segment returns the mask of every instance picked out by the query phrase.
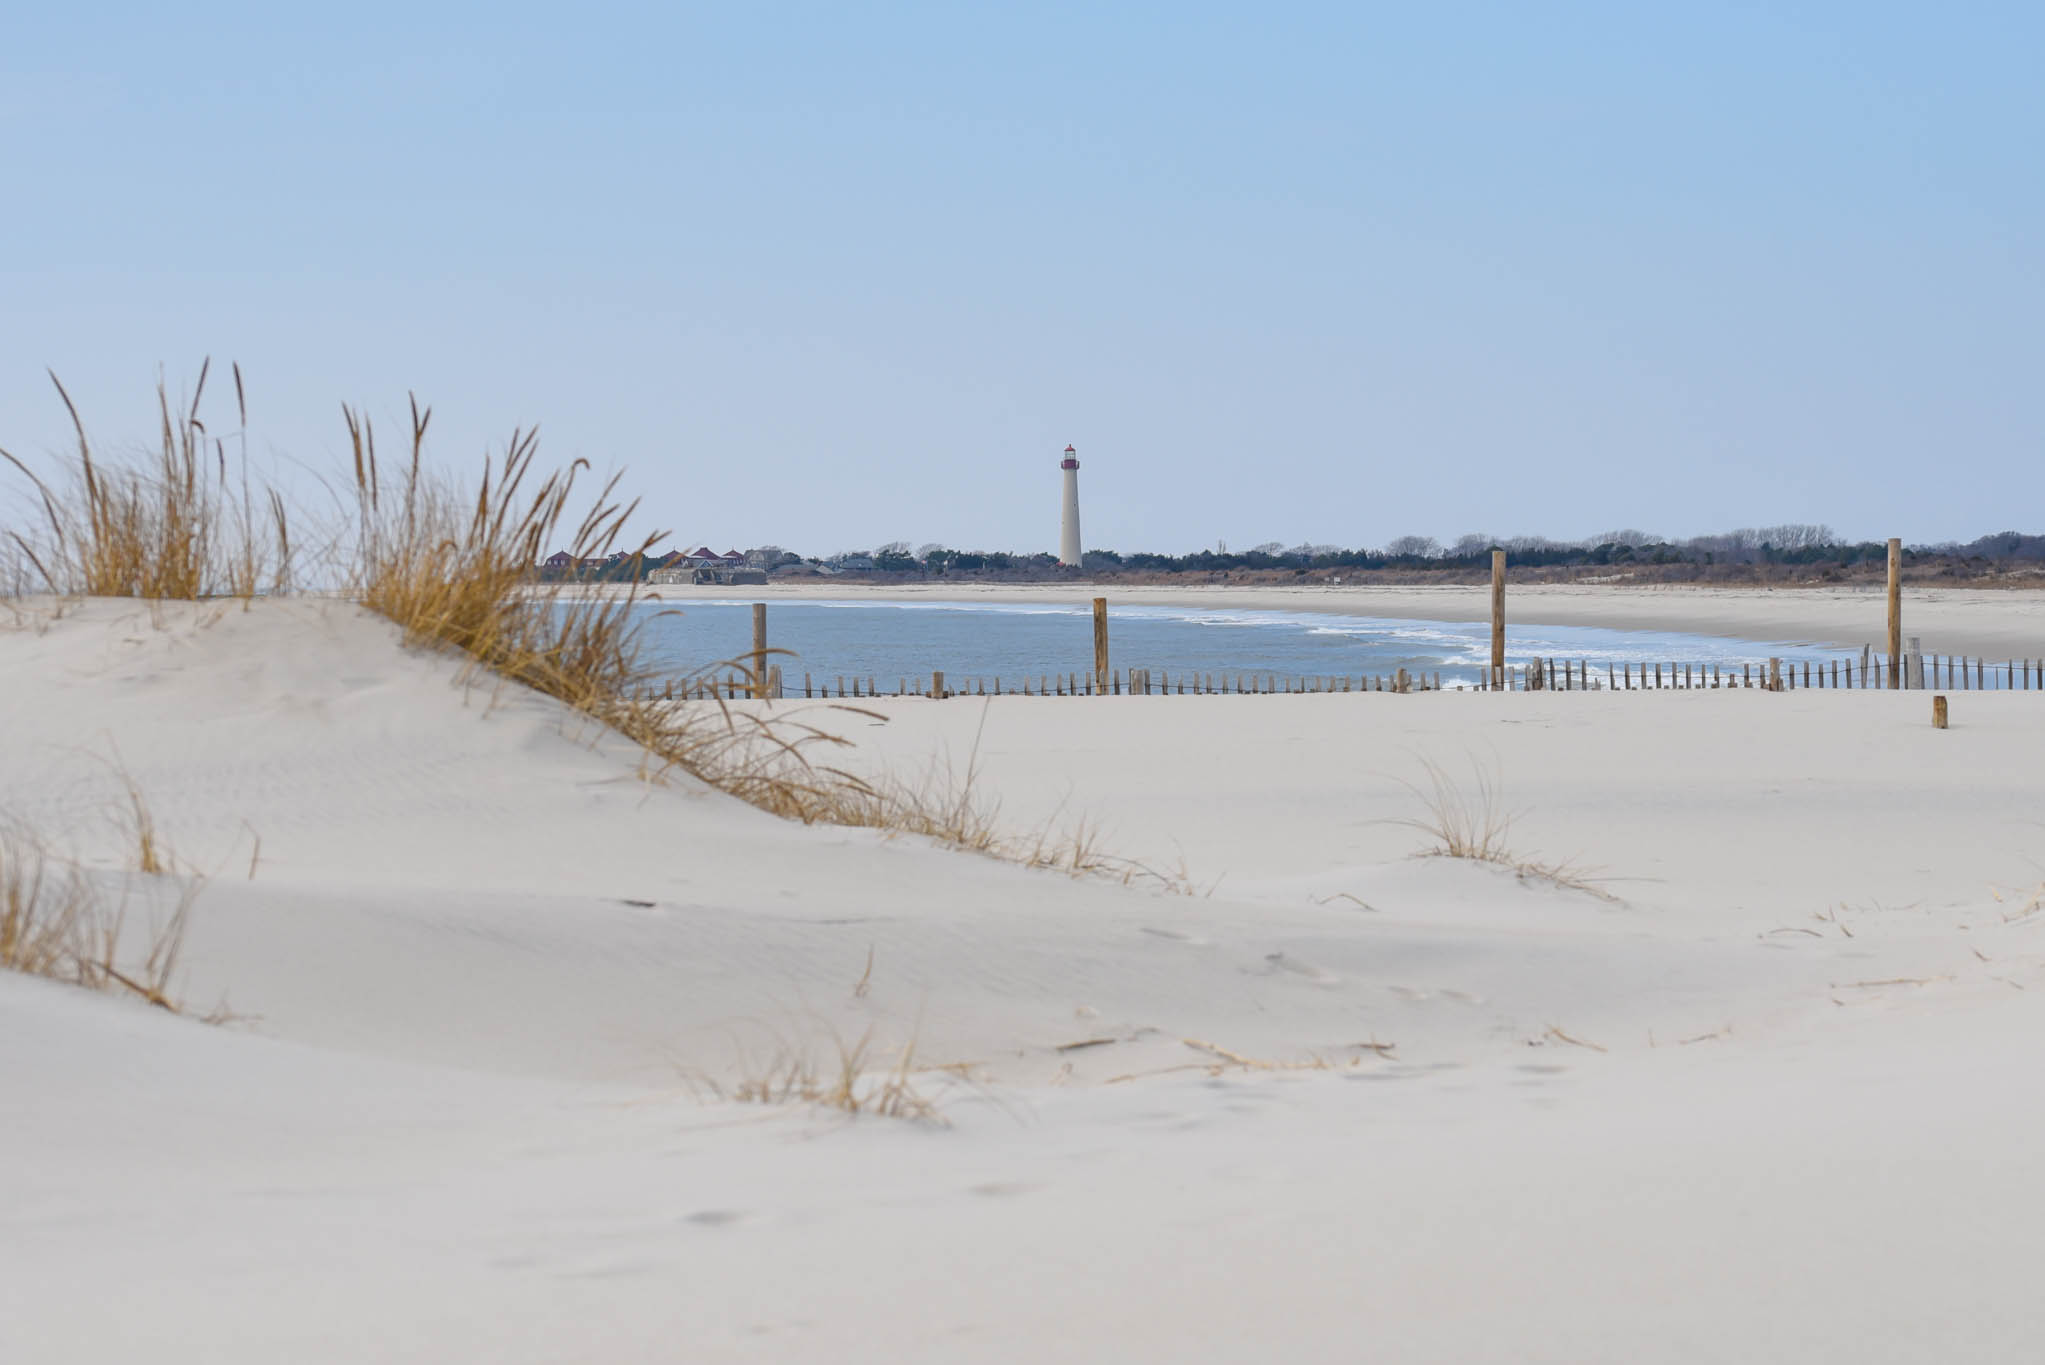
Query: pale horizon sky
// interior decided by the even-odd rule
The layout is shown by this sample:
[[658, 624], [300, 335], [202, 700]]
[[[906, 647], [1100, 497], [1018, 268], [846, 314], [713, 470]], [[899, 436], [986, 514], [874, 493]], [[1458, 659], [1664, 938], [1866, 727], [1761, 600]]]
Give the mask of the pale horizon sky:
[[832, 552], [895, 541], [1055, 551], [1062, 447], [1078, 447], [1087, 547], [1178, 552], [1272, 541], [1374, 546], [1402, 534], [1578, 537], [1621, 526], [1681, 537], [1747, 525], [1820, 521], [1855, 539], [1946, 540], [2045, 527], [2045, 98], [2036, 74], [2045, 10], [2026, 5], [1161, 5], [287, 6], [201, 4], [18, 8], [1, 21], [0, 446], [30, 457], [70, 441], [45, 366], [62, 376], [103, 445], [150, 440], [155, 376], [186, 387], [206, 355], [247, 373], [255, 448], [338, 472], [343, 400], [367, 406], [394, 438], [409, 389], [436, 407], [437, 460], [465, 469], [518, 425], [539, 423], [544, 456], [617, 468], [677, 541]]

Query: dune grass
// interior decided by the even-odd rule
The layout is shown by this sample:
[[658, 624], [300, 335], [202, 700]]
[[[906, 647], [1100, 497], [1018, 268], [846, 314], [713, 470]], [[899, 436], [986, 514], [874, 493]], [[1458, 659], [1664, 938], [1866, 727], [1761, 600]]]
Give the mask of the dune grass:
[[85, 935], [81, 927], [87, 921], [94, 898], [82, 872], [74, 866], [53, 868], [40, 843], [21, 831], [0, 832], [0, 967], [36, 975], [63, 977], [73, 974], [84, 949]]
[[1392, 822], [1427, 834], [1435, 841], [1425, 854], [1513, 865], [1516, 861], [1506, 842], [1514, 818], [1503, 806], [1498, 784], [1489, 769], [1473, 761], [1473, 790], [1467, 792], [1445, 769], [1430, 759], [1420, 760], [1428, 785], [1424, 789], [1413, 782], [1401, 781], [1424, 805], [1425, 815]]
[[1432, 843], [1420, 851], [1420, 856], [1465, 859], [1507, 868], [1524, 880], [1540, 881], [1616, 903], [1620, 899], [1605, 886], [1608, 879], [1569, 861], [1553, 862], [1515, 852], [1509, 841], [1515, 815], [1505, 807], [1500, 782], [1488, 767], [1472, 759], [1472, 786], [1467, 790], [1444, 767], [1430, 759], [1420, 759], [1427, 785], [1398, 779], [1422, 806], [1424, 814], [1385, 822], [1422, 832]]
[[[536, 583], [536, 567], [549, 546], [561, 539], [578, 559], [609, 554], [639, 504], [619, 500], [615, 474], [591, 499], [572, 528], [568, 519], [585, 460], [540, 478], [535, 472], [537, 432], [515, 429], [501, 461], [487, 457], [474, 490], [430, 474], [422, 458], [432, 412], [413, 401], [408, 456], [398, 475], [388, 478], [379, 463], [373, 426], [365, 415], [344, 408], [353, 459], [356, 530], [348, 586], [365, 606], [398, 624], [409, 643], [447, 645], [470, 656], [476, 664], [591, 712], [610, 710], [650, 677], [640, 663], [636, 581], [615, 593], [568, 594], [562, 586]], [[655, 532], [634, 548], [641, 554], [667, 533]]]
[[[803, 709], [777, 715], [697, 702], [668, 712], [688, 751], [677, 763], [699, 778], [771, 812], [809, 824], [827, 824], [923, 838], [941, 846], [1027, 867], [1189, 896], [1203, 894], [1185, 867], [1165, 871], [1103, 850], [1101, 831], [1082, 816], [1065, 823], [1057, 811], [1033, 829], [1015, 831], [1002, 820], [999, 802], [983, 796], [978, 758], [980, 730], [962, 767], [936, 759], [912, 779], [892, 774], [863, 776], [828, 762], [831, 751], [852, 746], [849, 740], [803, 718]], [[827, 702], [824, 708], [884, 719], [877, 712]]]
[[141, 952], [128, 950], [129, 890], [111, 896], [102, 880], [73, 861], [57, 856], [33, 833], [17, 825], [0, 825], [0, 967], [96, 990], [130, 995], [177, 1014], [185, 1010], [172, 991], [192, 907], [200, 885], [196, 878], [183, 884], [167, 913], [153, 925]]
[[146, 875], [159, 876], [170, 872], [170, 859], [152, 813], [137, 783], [116, 765], [126, 798], [126, 826], [134, 846], [137, 870]]
[[[52, 593], [168, 600], [252, 596], [289, 587], [294, 549], [285, 502], [274, 488], [253, 486], [247, 469], [245, 396], [238, 365], [234, 371], [239, 429], [236, 458], [230, 463], [225, 439], [211, 436], [200, 414], [209, 367], [202, 365], [190, 402], [173, 406], [163, 383], [157, 386], [159, 433], [156, 449], [147, 457], [109, 461], [96, 453], [75, 405], [55, 374], [51, 376], [71, 421], [77, 444], [75, 460], [54, 483], [4, 449], [0, 456], [28, 481], [41, 513], [40, 524], [8, 531], [8, 544]], [[18, 590], [30, 576], [16, 571], [9, 575]]]
[[869, 1115], [948, 1127], [935, 1102], [918, 1088], [914, 1039], [902, 1047], [891, 1063], [879, 1065], [875, 1028], [872, 1024], [852, 1040], [835, 1028], [821, 1027], [816, 1042], [796, 1046], [778, 1038], [765, 1058], [742, 1057], [740, 1079], [729, 1085], [705, 1082], [712, 1096], [736, 1102], [775, 1105], [806, 1104], [854, 1116]]

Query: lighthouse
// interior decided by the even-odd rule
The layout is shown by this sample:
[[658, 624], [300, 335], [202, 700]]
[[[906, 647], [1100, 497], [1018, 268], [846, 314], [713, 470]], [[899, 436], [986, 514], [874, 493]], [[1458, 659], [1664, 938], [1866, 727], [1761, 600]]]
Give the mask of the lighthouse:
[[1059, 560], [1062, 565], [1076, 567], [1081, 564], [1082, 555], [1077, 476], [1079, 465], [1074, 448], [1069, 444], [1065, 449], [1061, 467], [1063, 474], [1063, 502]]

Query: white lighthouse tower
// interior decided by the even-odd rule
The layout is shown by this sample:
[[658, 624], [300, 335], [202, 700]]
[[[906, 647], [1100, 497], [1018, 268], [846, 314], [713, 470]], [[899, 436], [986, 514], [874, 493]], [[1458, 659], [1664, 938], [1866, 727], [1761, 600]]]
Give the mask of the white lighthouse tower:
[[1059, 560], [1062, 565], [1077, 567], [1081, 564], [1082, 556], [1077, 476], [1079, 465], [1074, 448], [1069, 444], [1065, 449], [1061, 467], [1063, 472], [1063, 503]]

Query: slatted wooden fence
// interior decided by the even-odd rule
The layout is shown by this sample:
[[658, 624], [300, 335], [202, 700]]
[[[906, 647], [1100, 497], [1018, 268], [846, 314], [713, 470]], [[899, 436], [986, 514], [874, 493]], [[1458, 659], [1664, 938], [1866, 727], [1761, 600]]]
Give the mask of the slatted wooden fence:
[[[803, 676], [800, 694], [784, 683], [781, 667], [768, 664], [765, 604], [754, 604], [752, 664], [667, 685], [660, 694], [669, 699], [737, 699], [751, 696], [821, 698], [936, 696], [1262, 695], [1367, 692], [1407, 693], [1445, 690], [1442, 672], [1359, 675], [1298, 675], [1261, 671], [1109, 669], [1106, 599], [1094, 599], [1094, 667], [1091, 671], [1038, 675], [1020, 682], [974, 677], [947, 683], [945, 673], [935, 670], [928, 681], [899, 677], [891, 690], [875, 677]], [[1595, 664], [1585, 660], [1538, 658], [1516, 665], [1499, 664], [1500, 623], [1494, 618], [1494, 662], [1473, 684], [1451, 679], [1448, 689], [1476, 691], [1594, 691], [1759, 689], [1771, 691], [1891, 689], [1899, 683], [1909, 689], [2045, 691], [2045, 659], [2010, 659], [1994, 664], [1984, 658], [1920, 653], [1913, 638], [1896, 679], [1887, 659], [1868, 647], [1857, 660], [1832, 654], [1816, 659], [1773, 658], [1761, 663], [1659, 661]]]
[[[1674, 661], [1595, 665], [1579, 660], [1542, 659], [1509, 668], [1477, 685], [1479, 690], [1707, 690], [1735, 688], [1774, 690], [1884, 690], [1890, 688], [1889, 665], [1881, 656], [1867, 654], [1861, 661], [1833, 656], [1817, 659], [1771, 659], [1763, 663], [1687, 663]], [[1904, 657], [1905, 687], [1911, 689], [2011, 691], [2045, 691], [2045, 659], [2007, 659], [1996, 663], [1981, 657], [1926, 654]]]

